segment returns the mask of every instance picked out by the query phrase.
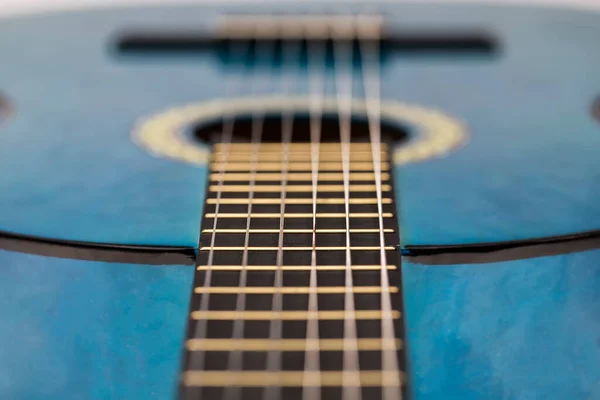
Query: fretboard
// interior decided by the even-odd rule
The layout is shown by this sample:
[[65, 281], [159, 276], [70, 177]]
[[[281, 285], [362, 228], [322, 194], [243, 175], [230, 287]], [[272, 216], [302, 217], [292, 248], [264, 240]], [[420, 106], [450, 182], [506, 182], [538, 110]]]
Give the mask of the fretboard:
[[316, 200], [314, 194], [310, 144], [291, 143], [286, 164], [282, 163], [282, 144], [261, 144], [256, 154], [248, 144], [215, 144], [200, 240], [185, 350], [181, 395], [183, 399], [343, 399], [401, 399], [403, 391], [402, 316], [398, 223], [396, 218], [387, 148], [381, 153], [381, 185], [380, 208], [370, 143], [351, 144], [349, 179], [345, 186], [340, 144], [321, 143]]

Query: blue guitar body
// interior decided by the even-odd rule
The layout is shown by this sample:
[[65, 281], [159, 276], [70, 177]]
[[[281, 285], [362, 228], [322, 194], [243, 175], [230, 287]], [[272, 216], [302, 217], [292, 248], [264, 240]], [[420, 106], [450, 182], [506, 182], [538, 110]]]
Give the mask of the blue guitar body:
[[[440, 115], [439, 130], [449, 129], [443, 122], [459, 125], [460, 144], [408, 162], [396, 151], [392, 171], [400, 231], [404, 334], [408, 397], [417, 400], [460, 399], [600, 399], [600, 126], [594, 110], [600, 91], [600, 13], [555, 8], [462, 4], [386, 4], [378, 8], [387, 25], [399, 31], [481, 32], [494, 46], [483, 51], [392, 52], [383, 58], [380, 77], [382, 106], [419, 114]], [[187, 162], [153, 151], [136, 136], [157, 117], [195, 105], [225, 103], [230, 98], [268, 98], [279, 90], [275, 84], [244, 86], [226, 93], [227, 73], [220, 58], [208, 53], [125, 53], [115, 45], [123, 33], [139, 30], [209, 29], [220, 16], [250, 8], [147, 6], [45, 13], [0, 19], [0, 230], [4, 235], [0, 242], [0, 399], [171, 399], [177, 395], [192, 287], [209, 172], [208, 162]], [[173, 261], [134, 261], [86, 255], [112, 246], [125, 252], [151, 248], [179, 255]], [[295, 14], [327, 9], [301, 6], [261, 6], [251, 12]], [[292, 95], [307, 96], [308, 74], [294, 77]], [[420, 121], [404, 121], [400, 111], [396, 122], [417, 138]], [[77, 255], [53, 254], [53, 246], [80, 246]], [[326, 87], [327, 97], [335, 98], [335, 88]], [[28, 240], [38, 244], [29, 252]]]

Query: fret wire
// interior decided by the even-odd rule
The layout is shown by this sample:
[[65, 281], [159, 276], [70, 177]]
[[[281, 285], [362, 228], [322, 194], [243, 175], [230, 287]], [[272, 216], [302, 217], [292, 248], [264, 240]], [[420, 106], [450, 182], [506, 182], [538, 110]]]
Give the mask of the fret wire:
[[[239, 340], [227, 339], [191, 339], [186, 342], [187, 349], [191, 351], [230, 351], [234, 350], [243, 351], [266, 351], [273, 346], [279, 351], [304, 351], [308, 352], [311, 347], [317, 349], [316, 353], [318, 356], [321, 351], [339, 351], [343, 350], [343, 341], [339, 339], [283, 339], [274, 343], [267, 339], [243, 339]], [[382, 339], [362, 338], [357, 340], [358, 350], [363, 351], [378, 351], [386, 349], [393, 350], [400, 350], [403, 346], [403, 342], [399, 339], [388, 341]], [[314, 370], [307, 370], [313, 372], [318, 372], [318, 369]]]
[[[329, 229], [325, 228], [319, 229], [296, 229], [288, 228], [283, 230], [284, 233], [293, 234], [311, 233], [322, 234], [328, 234], [345, 233], [347, 229]], [[208, 229], [202, 230], [202, 233], [229, 233], [234, 234], [241, 233], [245, 233], [246, 229], [230, 229], [225, 228], [216, 230]], [[350, 233], [364, 234], [369, 233], [378, 233], [380, 229], [370, 228], [366, 228], [362, 229], [350, 229]], [[262, 229], [250, 229], [250, 233], [278, 233], [279, 229]], [[385, 228], [384, 233], [392, 233], [396, 230], [389, 228]]]
[[[339, 154], [343, 146], [337, 143], [321, 142], [320, 147], [320, 154]], [[354, 152], [365, 154], [371, 154], [372, 151], [370, 142], [351, 142], [349, 148]], [[309, 142], [292, 142], [290, 145], [290, 151], [302, 154], [302, 153], [309, 154], [313, 150]], [[281, 151], [283, 147], [283, 143], [268, 143], [264, 142], [259, 145], [259, 149], [258, 152], [264, 154]], [[246, 154], [252, 152], [248, 150], [247, 143], [232, 143], [232, 145], [229, 149], [228, 152], [232, 154]], [[215, 143], [213, 146], [213, 154], [221, 155], [221, 143]], [[387, 145], [383, 143], [382, 144], [381, 152], [388, 152]]]
[[[221, 198], [221, 204], [248, 204], [249, 200], [248, 198]], [[304, 205], [308, 204], [312, 204], [312, 199], [308, 198], [286, 198], [285, 203], [288, 204], [300, 204]], [[317, 204], [344, 204], [344, 199], [340, 198], [317, 198]], [[377, 199], [367, 198], [350, 198], [350, 204], [377, 204]], [[262, 198], [256, 198], [252, 200], [254, 204], [280, 204], [280, 199]], [[392, 204], [392, 199], [388, 198], [382, 199], [382, 204]], [[207, 204], [215, 204], [216, 202], [214, 198], [207, 198]]]
[[[253, 189], [254, 192], [281, 192], [284, 187], [276, 185], [256, 185]], [[374, 185], [363, 185], [355, 184], [349, 186], [349, 190], [353, 192], [375, 192], [378, 188]], [[244, 193], [249, 191], [249, 185], [223, 185], [221, 190], [225, 192], [242, 192]], [[285, 192], [312, 192], [312, 187], [307, 185], [290, 185], [285, 187]], [[344, 191], [344, 185], [324, 185], [318, 187], [318, 190], [324, 192], [340, 192]], [[212, 192], [219, 190], [220, 186], [211, 185], [208, 189]], [[388, 191], [392, 190], [390, 185], [382, 185], [382, 190]]]
[[[248, 181], [250, 177], [250, 173], [225, 173], [222, 179], [225, 181]], [[312, 173], [291, 172], [287, 175], [289, 181], [312, 181]], [[365, 173], [355, 172], [350, 174], [350, 179], [353, 181], [374, 181], [376, 176], [372, 173]], [[255, 181], [275, 181], [281, 179], [281, 173], [259, 173], [255, 175]], [[343, 178], [342, 174], [329, 172], [328, 174], [324, 172], [318, 175], [318, 182], [329, 181], [341, 181]], [[382, 173], [382, 180], [389, 180], [390, 178], [389, 173]], [[216, 174], [211, 174], [209, 178], [212, 182], [219, 179]]]
[[[262, 142], [259, 146], [261, 151], [269, 152], [274, 151], [280, 151], [283, 146], [282, 143], [276, 143]], [[342, 147], [340, 143], [336, 143], [322, 142], [320, 146], [321, 151], [339, 152]], [[370, 142], [352, 142], [349, 146], [353, 151], [357, 151], [358, 148], [365, 152], [371, 152], [371, 146]], [[302, 151], [309, 152], [313, 149], [309, 143], [296, 142], [298, 143], [291, 143], [291, 150], [295, 151]], [[228, 151], [232, 153], [239, 152], [248, 152], [248, 148], [246, 143], [232, 143], [230, 147], [228, 147]], [[213, 146], [214, 151], [218, 153], [224, 145], [220, 143], [215, 143]], [[382, 151], [387, 151], [387, 144], [383, 143], [381, 147]]]
[[[223, 169], [226, 171], [233, 171], [242, 172], [247, 171], [247, 163], [240, 162], [232, 163], [215, 163], [211, 163], [211, 168], [216, 170]], [[354, 162], [350, 167], [350, 172], [373, 172], [373, 164], [370, 162]], [[339, 162], [323, 162], [319, 164], [319, 171], [335, 171], [339, 172], [342, 168]], [[294, 162], [289, 164], [289, 171], [310, 171], [311, 167], [311, 163], [301, 162]], [[280, 163], [266, 162], [260, 164], [258, 167], [258, 171], [280, 171]], [[389, 162], [381, 162], [381, 169], [389, 169]]]
[[[293, 151], [293, 153], [298, 155], [309, 156], [312, 152], [312, 148], [310, 147], [305, 150], [299, 149], [296, 146], [303, 143], [292, 143], [290, 147]], [[337, 148], [328, 150], [324, 147], [329, 143], [321, 143], [319, 154], [330, 155], [335, 156], [339, 155], [340, 148]], [[372, 152], [370, 148], [370, 145], [365, 143], [364, 149], [354, 149], [352, 154], [356, 154], [372, 156]], [[249, 155], [254, 153], [246, 149], [244, 150], [233, 150], [228, 152], [229, 154], [234, 155]], [[259, 153], [261, 155], [271, 155], [279, 149], [269, 149], [267, 150], [260, 150]], [[217, 157], [221, 156], [226, 153], [216, 150], [212, 152], [213, 157]], [[386, 157], [388, 156], [386, 150], [382, 150], [381, 154]]]
[[[323, 286], [312, 289], [309, 287], [290, 287], [283, 286], [279, 288], [273, 287], [261, 287], [247, 286], [242, 288], [238, 287], [218, 286], [212, 286], [207, 288], [201, 287], [194, 288], [195, 293], [230, 294], [244, 293], [245, 294], [273, 294], [278, 292], [284, 294], [309, 294], [312, 292], [320, 294], [343, 294], [347, 293], [362, 294], [377, 294], [381, 293], [383, 289], [379, 286], [353, 286], [348, 288], [344, 286], [337, 287], [333, 286]], [[397, 293], [399, 288], [389, 287], [388, 291], [391, 293]]]
[[[268, 371], [244, 371], [223, 373], [223, 371], [186, 371], [183, 376], [183, 385], [188, 386], [203, 386], [226, 387], [237, 385], [247, 387], [267, 387], [277, 385], [285, 387], [302, 387], [306, 380], [306, 374], [313, 374], [308, 371], [279, 371], [275, 373]], [[320, 382], [319, 387], [348, 387], [347, 385], [357, 388], [364, 387], [384, 387], [392, 385], [399, 386], [403, 380], [402, 376], [398, 378], [399, 372], [379, 370], [375, 371], [362, 370], [356, 372], [354, 381], [346, 382], [346, 371], [318, 371]], [[313, 381], [314, 377], [308, 380]]]
[[[326, 320], [343, 320], [348, 317], [347, 312], [342, 310], [336, 311], [264, 311], [209, 311], [202, 312], [196, 311], [191, 313], [191, 319], [198, 319], [223, 320], [233, 320], [237, 319], [250, 320], [272, 320], [276, 319], [285, 320], [307, 320], [311, 319]], [[392, 311], [388, 315], [379, 310], [355, 310], [351, 317], [357, 320], [367, 320], [380, 319], [386, 317], [396, 319], [400, 318], [401, 313], [398, 311]]]
[[[308, 156], [312, 153], [312, 148], [310, 147], [310, 142], [304, 143], [293, 143], [292, 141], [290, 148], [293, 154]], [[324, 142], [320, 142], [319, 155], [339, 156], [340, 151], [340, 147], [329, 148], [325, 147], [330, 143]], [[351, 144], [352, 153], [367, 156], [371, 156], [372, 152], [370, 147], [370, 143], [364, 143], [362, 148], [354, 147], [357, 143], [355, 142]], [[264, 156], [276, 154], [280, 150], [280, 146], [276, 148], [262, 149], [257, 153]], [[237, 150], [233, 149], [227, 152], [232, 155], [249, 155], [254, 153], [248, 150], [246, 146], [243, 150]], [[212, 147], [214, 151], [212, 153], [213, 157], [218, 157], [226, 153], [219, 151], [216, 147]], [[386, 149], [381, 149], [381, 155], [387, 157], [388, 153]], [[298, 145], [305, 145], [303, 144], [309, 145], [309, 147], [303, 147], [299, 148]]]
[[[347, 267], [344, 265], [317, 265], [315, 267], [317, 271], [344, 271]], [[249, 265], [245, 267], [249, 271], [273, 271], [279, 267], [275, 265]], [[214, 265], [210, 267], [214, 271], [232, 271], [239, 270], [244, 267], [237, 265]], [[314, 266], [308, 265], [286, 265], [281, 267], [287, 271], [310, 271]], [[351, 265], [352, 270], [361, 271], [376, 271], [380, 269], [382, 265]], [[204, 271], [208, 269], [208, 266], [198, 266], [195, 268], [199, 271]], [[395, 270], [398, 268], [393, 265], [388, 265], [385, 267], [389, 270]]]
[[[280, 248], [283, 251], [310, 251], [314, 248], [310, 246], [277, 247], [277, 246], [245, 246], [206, 246], [200, 247], [199, 251], [208, 251], [212, 250], [217, 251], [235, 251], [239, 250], [246, 251], [279, 251]], [[352, 250], [356, 251], [360, 250], [365, 251], [374, 250], [380, 250], [381, 246], [328, 246], [326, 247], [316, 247], [315, 251], [333, 251]], [[385, 246], [384, 250], [395, 250], [396, 246]]]
[[[260, 162], [281, 162], [282, 158], [281, 154], [273, 153], [259, 152], [258, 157]], [[228, 156], [227, 162], [248, 162], [255, 155], [253, 153], [242, 154], [239, 153]], [[369, 154], [354, 153], [350, 155], [352, 160], [358, 162], [372, 162], [372, 154]], [[288, 160], [292, 162], [304, 162], [309, 155], [308, 153], [293, 153], [289, 155]], [[321, 162], [328, 163], [340, 162], [341, 158], [333, 155], [337, 153], [331, 153], [331, 155], [327, 154], [327, 156], [320, 158]], [[225, 161], [222, 155], [214, 155], [210, 161], [220, 163], [225, 162]], [[382, 159], [387, 162], [387, 156], [383, 156]]]
[[[255, 218], [276, 218], [280, 215], [273, 213], [255, 213], [251, 214], [237, 213], [221, 213], [217, 214], [213, 213], [208, 213], [204, 216], [207, 218], [213, 218], [217, 217], [222, 219], [229, 218], [243, 218], [245, 219], [250, 217]], [[343, 213], [318, 213], [315, 218], [345, 218], [347, 214]], [[378, 213], [349, 213], [350, 218], [378, 218]], [[287, 218], [308, 218], [312, 217], [312, 214], [308, 213], [289, 213], [284, 215]], [[383, 218], [393, 218], [393, 213], [384, 213]]]

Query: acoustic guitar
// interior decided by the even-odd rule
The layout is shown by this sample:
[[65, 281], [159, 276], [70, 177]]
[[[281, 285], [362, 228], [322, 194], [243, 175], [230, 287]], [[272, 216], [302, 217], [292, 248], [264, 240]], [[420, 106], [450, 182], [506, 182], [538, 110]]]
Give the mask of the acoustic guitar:
[[591, 4], [529, 4], [427, 3], [174, 5], [134, 3], [16, 13], [6, 9], [0, 23], [0, 399], [74, 399], [291, 400], [600, 399], [600, 8]]

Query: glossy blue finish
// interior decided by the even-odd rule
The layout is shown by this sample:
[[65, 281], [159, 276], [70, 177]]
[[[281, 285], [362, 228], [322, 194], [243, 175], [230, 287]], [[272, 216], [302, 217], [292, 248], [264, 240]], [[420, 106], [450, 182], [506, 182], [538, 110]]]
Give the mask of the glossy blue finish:
[[402, 269], [412, 390], [415, 400], [452, 399], [470, 400], [481, 399], [548, 400], [557, 399], [584, 400], [600, 398], [600, 250], [576, 254], [482, 265], [430, 266], [416, 265], [405, 261]]
[[[116, 59], [108, 46], [117, 32], [129, 27], [200, 28], [209, 26], [222, 8], [130, 8], [42, 15], [2, 21], [0, 25], [0, 90], [14, 102], [17, 114], [0, 129], [0, 230], [77, 240], [147, 244], [196, 245], [206, 170], [153, 157], [130, 142], [130, 131], [138, 119], [178, 105], [242, 94], [282, 91], [276, 71], [266, 76], [269, 83], [242, 87], [238, 93], [226, 93], [221, 65], [211, 56], [168, 57]], [[596, 51], [600, 28], [600, 15], [555, 9], [461, 5], [383, 6], [389, 26], [482, 29], [492, 32], [501, 42], [501, 52], [495, 60], [464, 57], [422, 57], [398, 56], [388, 59], [382, 75], [384, 99], [413, 103], [441, 110], [464, 120], [472, 133], [470, 144], [446, 157], [401, 167], [396, 173], [403, 228], [403, 244], [459, 244], [468, 242], [499, 241], [566, 234], [600, 228], [600, 178], [600, 127], [590, 116], [590, 107], [600, 88], [600, 53]], [[301, 93], [307, 86], [305, 76], [298, 76], [293, 91]], [[306, 5], [278, 10], [307, 10]], [[358, 76], [355, 94], [362, 97]], [[335, 90], [330, 78], [328, 92]]]
[[424, 9], [401, 18], [418, 25], [421, 18], [435, 20], [434, 26], [446, 26], [464, 22], [465, 26], [480, 26], [495, 34], [502, 44], [502, 51], [495, 62], [444, 61], [437, 59], [414, 60], [399, 58], [389, 65], [383, 93], [384, 98], [398, 98], [436, 108], [463, 119], [471, 132], [471, 139], [467, 146], [443, 158], [396, 168], [396, 181], [400, 205], [403, 244], [459, 244], [524, 239], [573, 233], [600, 228], [600, 152], [600, 124], [592, 119], [590, 111], [593, 100], [600, 94], [600, 52], [595, 50], [600, 31], [600, 14], [521, 7], [512, 8]]
[[[117, 28], [130, 26], [132, 11], [121, 16], [117, 13], [27, 18], [22, 21], [3, 21], [0, 25], [0, 51], [3, 55], [0, 65], [0, 90], [14, 103], [15, 115], [0, 127], [0, 230], [54, 238], [108, 243], [187, 246], [197, 246], [204, 193], [206, 189], [206, 168], [180, 164], [154, 157], [134, 144], [131, 139], [131, 131], [139, 119], [179, 104], [220, 96], [221, 84], [213, 84], [212, 90], [205, 90], [204, 76], [220, 76], [216, 66], [205, 60], [195, 60], [181, 67], [148, 65], [143, 63], [124, 66], [114, 61], [107, 50], [109, 37]], [[179, 78], [161, 79], [172, 74]]]
[[0, 398], [15, 400], [120, 399], [141, 400], [173, 398], [176, 392], [193, 270], [191, 266], [154, 266], [102, 263], [50, 258], [0, 251]]

